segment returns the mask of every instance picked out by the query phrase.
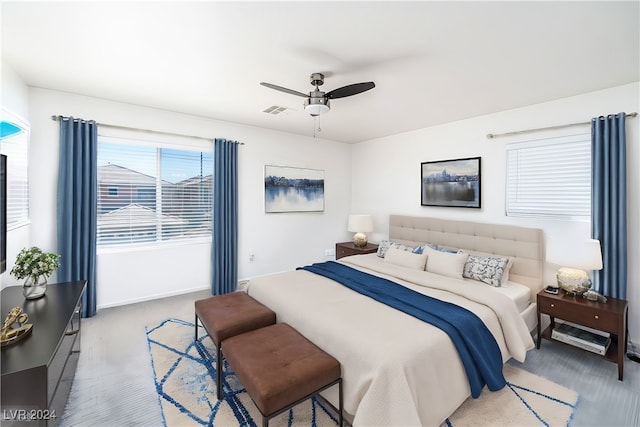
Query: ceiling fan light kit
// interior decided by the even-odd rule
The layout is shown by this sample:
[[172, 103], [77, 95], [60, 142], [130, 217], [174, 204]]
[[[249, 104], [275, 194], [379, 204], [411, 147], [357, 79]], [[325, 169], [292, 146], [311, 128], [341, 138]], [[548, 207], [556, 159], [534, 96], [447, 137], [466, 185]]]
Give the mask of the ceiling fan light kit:
[[304, 105], [305, 111], [314, 117], [327, 112], [330, 110], [330, 101], [323, 98], [310, 98], [304, 101]]
[[306, 98], [304, 105], [305, 111], [314, 117], [324, 114], [330, 110], [330, 100], [340, 98], [351, 96], [373, 89], [376, 85], [372, 82], [366, 82], [348, 85], [331, 91], [326, 93], [319, 90], [319, 86], [324, 85], [324, 75], [321, 73], [314, 73], [310, 75], [310, 83], [315, 86], [315, 90], [311, 91], [308, 95], [301, 92], [264, 82], [259, 83], [263, 86], [279, 91]]

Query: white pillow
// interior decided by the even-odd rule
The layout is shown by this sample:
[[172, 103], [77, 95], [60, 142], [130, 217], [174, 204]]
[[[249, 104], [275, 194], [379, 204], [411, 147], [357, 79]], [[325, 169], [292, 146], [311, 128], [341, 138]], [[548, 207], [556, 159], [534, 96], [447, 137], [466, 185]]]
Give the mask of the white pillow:
[[509, 261], [502, 277], [500, 286], [505, 287], [509, 286], [508, 285], [509, 277], [510, 270], [513, 265], [514, 261], [514, 257], [509, 257]]
[[410, 252], [400, 249], [393, 247], [389, 247], [385, 255], [384, 259], [389, 262], [401, 266], [420, 270], [424, 270], [427, 259], [427, 253], [418, 254]]
[[424, 253], [427, 253], [426, 271], [450, 277], [461, 279], [463, 274], [464, 266], [468, 256], [466, 253], [453, 253], [443, 252], [426, 247]]

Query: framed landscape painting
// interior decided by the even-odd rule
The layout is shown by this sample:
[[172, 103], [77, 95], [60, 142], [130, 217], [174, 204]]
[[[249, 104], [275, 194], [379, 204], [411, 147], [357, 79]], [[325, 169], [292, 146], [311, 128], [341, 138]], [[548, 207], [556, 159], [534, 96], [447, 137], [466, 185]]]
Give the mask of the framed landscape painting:
[[421, 163], [421, 206], [432, 206], [481, 208], [481, 157], [472, 157], [457, 159], [425, 162]]
[[319, 212], [324, 211], [324, 170], [265, 165], [265, 212], [269, 213], [290, 212]]

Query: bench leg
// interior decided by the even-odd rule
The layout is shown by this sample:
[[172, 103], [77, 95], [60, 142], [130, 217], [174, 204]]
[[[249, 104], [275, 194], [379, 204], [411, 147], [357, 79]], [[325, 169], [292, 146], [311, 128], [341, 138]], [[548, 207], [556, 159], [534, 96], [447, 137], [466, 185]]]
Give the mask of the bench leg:
[[342, 380], [341, 378], [338, 384], [339, 388], [339, 409], [338, 407], [339, 413], [339, 427], [343, 427], [343, 387]]
[[222, 394], [222, 368], [223, 364], [222, 361], [221, 342], [216, 347], [216, 377], [217, 397], [218, 401], [223, 399]]
[[198, 339], [198, 316], [199, 315], [195, 314], [195, 341], [199, 340]]
[[[343, 389], [342, 378], [339, 379], [304, 397], [299, 400], [294, 402], [278, 411], [273, 413], [267, 417], [262, 412], [260, 408], [258, 408], [262, 416], [262, 427], [268, 427], [269, 421], [271, 418], [275, 417], [305, 401], [317, 395], [322, 391], [331, 387], [337, 384], [339, 388], [339, 407], [336, 409], [334, 405], [324, 399], [332, 409], [338, 411], [338, 426], [342, 427], [344, 423], [343, 412]], [[254, 403], [255, 405], [255, 400], [250, 396]]]

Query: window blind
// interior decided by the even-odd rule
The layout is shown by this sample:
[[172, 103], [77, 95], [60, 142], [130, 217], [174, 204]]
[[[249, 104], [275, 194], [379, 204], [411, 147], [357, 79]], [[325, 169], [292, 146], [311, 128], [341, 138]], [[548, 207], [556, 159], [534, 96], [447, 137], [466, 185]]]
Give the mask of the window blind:
[[535, 216], [557, 218], [590, 217], [591, 207], [591, 147], [590, 134], [580, 134], [507, 144], [506, 207], [506, 216]]
[[180, 149], [144, 144], [140, 145], [117, 143], [99, 137], [98, 154], [98, 204], [97, 233], [98, 245], [117, 245], [190, 240], [198, 238], [210, 238], [212, 230], [212, 181], [213, 165], [211, 153], [195, 149]]
[[28, 171], [28, 150], [29, 144], [28, 135], [28, 131], [24, 130], [19, 133], [2, 139], [0, 143], [0, 152], [7, 156], [7, 222], [7, 229], [15, 228], [29, 221], [29, 194]]

